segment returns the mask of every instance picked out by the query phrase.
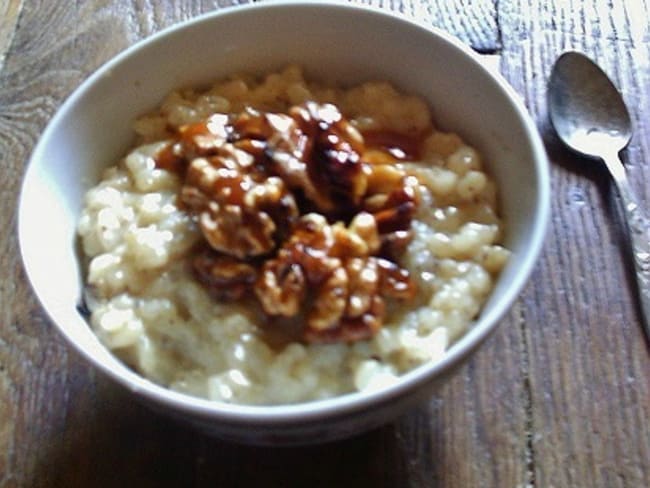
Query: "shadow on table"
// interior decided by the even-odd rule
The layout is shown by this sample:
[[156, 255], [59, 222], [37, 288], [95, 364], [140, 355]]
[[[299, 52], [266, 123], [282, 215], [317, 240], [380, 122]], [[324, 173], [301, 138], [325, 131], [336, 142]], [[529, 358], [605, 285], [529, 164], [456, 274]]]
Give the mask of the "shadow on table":
[[[606, 225], [612, 229], [611, 236], [611, 242], [618, 250], [621, 261], [624, 265], [627, 284], [628, 288], [633, 291], [637, 316], [642, 317], [641, 303], [637, 291], [637, 285], [633, 258], [626, 235], [625, 218], [614, 183], [604, 163], [577, 155], [564, 146], [546, 119], [541, 125], [541, 131], [546, 149], [552, 165], [556, 165], [576, 175], [586, 181], [569, 188], [568, 194], [562, 194], [555, 189], [552, 193], [552, 198], [563, 198], [562, 203], [584, 205], [597, 206], [587, 194], [589, 191], [587, 181], [593, 183], [606, 211]], [[625, 166], [627, 162], [628, 152], [624, 151], [619, 154]], [[636, 185], [635, 181], [629, 180], [633, 189]], [[646, 342], [650, 345], [650, 338], [646, 338]], [[643, 206], [643, 202], [639, 200], [640, 205]]]
[[97, 378], [95, 392], [75, 392], [80, 401], [70, 406], [65, 425], [60, 426], [60, 435], [50, 440], [38, 454], [37, 478], [31, 486], [92, 487], [131, 486], [143, 487], [194, 486], [265, 486], [274, 487], [295, 486], [378, 487], [409, 486], [404, 477], [409, 470], [408, 451], [395, 425], [390, 425], [348, 440], [317, 446], [282, 448], [255, 447], [228, 443], [205, 435], [157, 413], [132, 400], [127, 393], [104, 378]]

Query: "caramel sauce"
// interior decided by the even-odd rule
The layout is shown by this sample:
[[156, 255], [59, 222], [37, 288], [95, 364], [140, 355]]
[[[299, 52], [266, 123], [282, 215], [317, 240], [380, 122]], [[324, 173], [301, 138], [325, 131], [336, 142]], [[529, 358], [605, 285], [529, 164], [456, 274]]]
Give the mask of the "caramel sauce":
[[[300, 335], [308, 342], [349, 342], [370, 338], [381, 326], [385, 313], [384, 298], [411, 299], [416, 290], [407, 272], [391, 260], [403, 251], [411, 236], [410, 225], [418, 203], [416, 194], [406, 175], [380, 169], [370, 170], [371, 166], [418, 159], [423, 138], [380, 129], [360, 133], [332, 105], [308, 103], [291, 109], [288, 114], [274, 114], [247, 110], [236, 116], [215, 113], [204, 121], [184, 126], [176, 131], [175, 139], [160, 149], [154, 156], [156, 167], [176, 173], [185, 179], [183, 189], [188, 189], [186, 201], [179, 199], [183, 209], [194, 214], [204, 213], [212, 201], [217, 203], [215, 221], [218, 226], [218, 208], [229, 205], [238, 206], [241, 211], [241, 226], [247, 231], [233, 237], [229, 248], [208, 240], [215, 249], [195, 257], [193, 266], [197, 277], [217, 298], [253, 300], [262, 267], [267, 259], [279, 259], [282, 249], [290, 265], [300, 266], [307, 278], [307, 296], [295, 316], [283, 317], [271, 308], [265, 311], [265, 302], [256, 302], [265, 323], [262, 333], [270, 343], [280, 345]], [[330, 256], [330, 243], [317, 241], [322, 237], [316, 230], [296, 226], [296, 204], [301, 214], [314, 211], [324, 215], [325, 227], [337, 221], [348, 223], [361, 211], [371, 212], [382, 244], [380, 250], [360, 256], [364, 259], [373, 259], [380, 254], [381, 293], [373, 296], [373, 307], [357, 317], [343, 315], [328, 329], [303, 327], [320, 287], [333, 274], [331, 260], [345, 262], [346, 256]], [[273, 176], [282, 178], [286, 189], [284, 196], [271, 202], [261, 196], [261, 203], [248, 203], [247, 193]], [[269, 242], [263, 253], [251, 254], [233, 252], [232, 247], [240, 244], [246, 249], [244, 238]], [[373, 210], [364, 206], [374, 197], [384, 198]], [[190, 165], [197, 158], [206, 158], [210, 166]], [[265, 229], [270, 219], [276, 230], [271, 238]], [[371, 191], [368, 185], [369, 170], [375, 177]]]
[[184, 174], [187, 164], [187, 162], [185, 158], [177, 154], [177, 146], [173, 142], [166, 145], [154, 155], [154, 160], [157, 168], [166, 170], [179, 175]]
[[367, 149], [380, 149], [386, 152], [398, 160], [418, 160], [421, 154], [422, 136], [414, 136], [387, 130], [371, 130], [362, 132]]
[[212, 190], [221, 202], [225, 204], [242, 205], [245, 193], [253, 187], [252, 182], [250, 178], [242, 175], [234, 170], [223, 168], [218, 169], [219, 175], [215, 182]]

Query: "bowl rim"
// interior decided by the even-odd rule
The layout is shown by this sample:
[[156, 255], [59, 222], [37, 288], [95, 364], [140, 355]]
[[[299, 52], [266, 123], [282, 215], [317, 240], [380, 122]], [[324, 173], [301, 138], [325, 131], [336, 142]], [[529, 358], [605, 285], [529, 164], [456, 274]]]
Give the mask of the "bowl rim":
[[[77, 86], [58, 109], [39, 138], [26, 167], [19, 197], [17, 221], [20, 253], [28, 279], [37, 298], [50, 320], [69, 343], [95, 366], [117, 382], [135, 393], [154, 401], [202, 417], [217, 417], [228, 422], [252, 425], [287, 424], [343, 416], [370, 406], [387, 403], [421, 387], [462, 361], [494, 331], [527, 282], [540, 255], [550, 216], [550, 174], [545, 148], [536, 126], [519, 96], [500, 73], [486, 67], [474, 51], [449, 33], [401, 13], [375, 7], [332, 1], [278, 0], [278, 1], [225, 7], [172, 25], [128, 47], [108, 60]], [[232, 404], [205, 399], [174, 391], [151, 381], [125, 366], [125, 370], [115, 371], [84, 348], [70, 333], [60, 326], [50, 313], [44, 299], [35, 285], [25, 250], [24, 194], [27, 177], [55, 128], [67, 113], [99, 79], [125, 60], [149, 46], [184, 30], [219, 19], [226, 19], [231, 16], [248, 15], [252, 12], [287, 8], [318, 9], [333, 9], [384, 18], [422, 30], [456, 50], [495, 81], [495, 85], [510, 103], [531, 146], [538, 194], [535, 204], [534, 221], [529, 247], [519, 269], [497, 304], [479, 318], [445, 353], [443, 358], [433, 363], [425, 363], [402, 375], [396, 383], [376, 391], [353, 392], [331, 398], [293, 404], [267, 405]]]

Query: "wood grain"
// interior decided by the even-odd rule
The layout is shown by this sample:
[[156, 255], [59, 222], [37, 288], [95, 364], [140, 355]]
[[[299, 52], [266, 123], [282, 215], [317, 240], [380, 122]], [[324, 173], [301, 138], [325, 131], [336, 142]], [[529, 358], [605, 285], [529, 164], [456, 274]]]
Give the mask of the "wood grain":
[[11, 45], [23, 4], [23, 0], [7, 0], [0, 5], [0, 72], [2, 69], [3, 63], [10, 45]]
[[494, 53], [500, 49], [500, 35], [497, 17], [497, 0], [489, 0], [470, 1], [464, 0], [411, 1], [388, 0], [355, 0], [351, 2], [396, 11], [412, 17], [425, 24], [440, 28], [454, 35], [481, 53]]
[[564, 50], [575, 47], [593, 56], [613, 77], [633, 111], [635, 135], [625, 155], [634, 189], [646, 208], [650, 208], [650, 126], [650, 42], [647, 1], [568, 0], [564, 1], [502, 0], [498, 1], [354, 0], [358, 3], [398, 11], [449, 31], [479, 51], [496, 54], [491, 59], [520, 94], [541, 129], [552, 163], [553, 213], [545, 251], [529, 285], [496, 332], [463, 369], [432, 398], [392, 424], [356, 438], [329, 445], [295, 449], [274, 449], [232, 445], [196, 432], [134, 403], [126, 392], [93, 370], [56, 334], [32, 295], [21, 267], [15, 229], [15, 203], [25, 162], [48, 119], [69, 93], [98, 66], [125, 47], [172, 24], [204, 12], [246, 2], [187, 0], [168, 2], [148, 0], [90, 0], [83, 2], [10, 0], [0, 6], [0, 191], [3, 201], [0, 220], [0, 248], [0, 487], [151, 486], [202, 486], [551, 487], [650, 487], [650, 357], [640, 329], [632, 279], [627, 269], [606, 174], [600, 169], [588, 169], [562, 148], [546, 124], [545, 82], [555, 57]]
[[[634, 285], [624, 253], [608, 179], [602, 168], [586, 165], [561, 147], [546, 123], [545, 84], [553, 62], [563, 50], [576, 49], [588, 53], [612, 76], [631, 108], [636, 127], [636, 135], [626, 153], [632, 185], [647, 209], [648, 205], [648, 128], [641, 115], [647, 113], [650, 84], [648, 78], [647, 5], [631, 2], [611, 8], [610, 2], [548, 2], [537, 4], [522, 1], [508, 4], [509, 12], [501, 13], [503, 38], [502, 65], [504, 74], [524, 97], [532, 114], [539, 121], [553, 165], [553, 186], [552, 219], [546, 250], [533, 280], [541, 286], [530, 287], [522, 299], [531, 305], [526, 309], [523, 337], [528, 353], [529, 371], [527, 377], [530, 399], [530, 450], [535, 484], [539, 486], [649, 486], [648, 461], [650, 457], [650, 395], [648, 347], [640, 328]], [[638, 24], [645, 21], [645, 32]]]

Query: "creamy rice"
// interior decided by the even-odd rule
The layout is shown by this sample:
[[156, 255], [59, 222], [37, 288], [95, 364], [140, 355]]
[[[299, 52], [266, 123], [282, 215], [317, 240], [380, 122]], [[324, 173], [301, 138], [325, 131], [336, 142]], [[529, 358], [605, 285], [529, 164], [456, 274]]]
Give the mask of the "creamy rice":
[[[497, 214], [496, 188], [489, 175], [484, 172], [480, 155], [454, 134], [433, 130], [429, 108], [421, 99], [400, 94], [388, 83], [372, 82], [349, 88], [324, 87], [305, 80], [300, 69], [293, 66], [259, 79], [246, 76], [231, 77], [202, 92], [187, 90], [170, 94], [159, 110], [138, 120], [135, 127], [141, 143], [117, 165], [106, 170], [100, 183], [88, 192], [78, 228], [86, 261], [91, 326], [102, 342], [120, 358], [151, 380], [179, 391], [219, 401], [250, 404], [280, 404], [316, 400], [355, 391], [384, 387], [421, 363], [440, 359], [448, 346], [468, 329], [492, 288], [494, 279], [508, 259], [509, 251], [498, 244], [503, 230]], [[404, 134], [426, 134], [420, 161], [399, 163], [419, 180], [421, 201], [411, 226], [415, 234], [400, 262], [418, 284], [418, 295], [413, 303], [392, 307], [381, 329], [372, 339], [345, 344], [269, 343], [260, 331], [258, 314], [245, 302], [224, 303], [214, 300], [186, 266], [192, 249], [202, 237], [193, 218], [178, 206], [181, 181], [176, 174], [157, 168], [153, 156], [169, 136], [169, 128], [199, 121], [214, 113], [235, 113], [249, 106], [264, 110], [281, 111], [307, 100], [333, 103], [360, 130], [387, 130]]]

